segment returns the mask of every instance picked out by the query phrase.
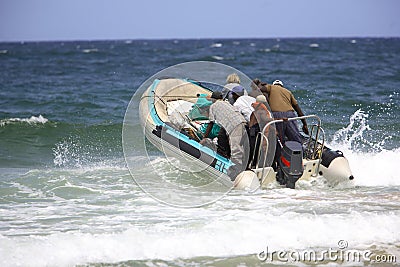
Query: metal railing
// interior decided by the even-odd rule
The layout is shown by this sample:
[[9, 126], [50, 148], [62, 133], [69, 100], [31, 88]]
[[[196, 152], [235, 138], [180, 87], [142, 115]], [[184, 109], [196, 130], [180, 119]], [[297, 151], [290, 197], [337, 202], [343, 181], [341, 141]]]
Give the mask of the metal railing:
[[[323, 150], [325, 142], [325, 133], [321, 126], [321, 119], [316, 115], [306, 115], [308, 116], [292, 117], [294, 118], [276, 119], [271, 121], [266, 124], [261, 131], [257, 134], [256, 141], [250, 166], [252, 166], [256, 155], [256, 146], [258, 143], [258, 147], [257, 160], [255, 166], [256, 170], [260, 168], [260, 162], [261, 162], [262, 172], [261, 178], [264, 178], [265, 165], [267, 158], [268, 154], [269, 142], [268, 138], [265, 134], [266, 130], [272, 125], [277, 123], [297, 120], [308, 119], [312, 118], [317, 120], [317, 124], [312, 125], [310, 134], [307, 141], [306, 148], [306, 158], [314, 160], [317, 159], [319, 160], [317, 168], [317, 172], [318, 174], [319, 165]], [[261, 161], [262, 150], [263, 145], [265, 145], [265, 152]], [[321, 143], [319, 140], [321, 134], [322, 138]], [[315, 130], [315, 137], [313, 136]], [[261, 139], [259, 143], [260, 137]]]

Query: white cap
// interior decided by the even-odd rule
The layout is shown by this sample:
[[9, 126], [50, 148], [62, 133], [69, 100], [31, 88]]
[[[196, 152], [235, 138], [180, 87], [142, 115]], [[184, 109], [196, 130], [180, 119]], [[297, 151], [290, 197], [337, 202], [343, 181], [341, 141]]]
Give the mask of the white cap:
[[279, 80], [275, 80], [273, 83], [273, 85], [279, 85], [283, 87], [283, 82]]

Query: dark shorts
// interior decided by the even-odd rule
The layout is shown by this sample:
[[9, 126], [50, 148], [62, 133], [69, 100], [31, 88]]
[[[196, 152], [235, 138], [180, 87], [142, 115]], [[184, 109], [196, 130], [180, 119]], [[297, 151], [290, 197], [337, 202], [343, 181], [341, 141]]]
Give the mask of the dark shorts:
[[[294, 121], [288, 121], [284, 122], [276, 123], [276, 128], [279, 139], [283, 145], [286, 141], [296, 141], [301, 143], [302, 141], [301, 135], [299, 129], [297, 125], [297, 121], [293, 120]], [[273, 112], [273, 115], [275, 119], [289, 118], [297, 117], [294, 111], [289, 111], [285, 112]]]
[[231, 156], [231, 152], [230, 147], [228, 134], [227, 136], [225, 129], [222, 127], [221, 127], [217, 137], [218, 137], [217, 146], [217, 153], [225, 157], [226, 158], [230, 158]]

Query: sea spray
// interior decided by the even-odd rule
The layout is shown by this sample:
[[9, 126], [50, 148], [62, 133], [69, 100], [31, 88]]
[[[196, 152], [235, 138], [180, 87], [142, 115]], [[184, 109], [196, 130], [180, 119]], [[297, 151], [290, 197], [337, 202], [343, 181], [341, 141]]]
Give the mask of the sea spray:
[[352, 170], [355, 177], [355, 185], [372, 186], [389, 186], [400, 185], [400, 181], [398, 178], [398, 171], [394, 166], [398, 164], [397, 160], [400, 156], [400, 149], [385, 149], [385, 141], [391, 139], [391, 136], [380, 136], [372, 135], [376, 137], [372, 141], [366, 136], [368, 132], [374, 131], [369, 125], [368, 121], [369, 115], [359, 108], [351, 115], [347, 126], [337, 131], [333, 137], [333, 141], [327, 146], [341, 150], [349, 161]]
[[350, 150], [364, 152], [378, 152], [384, 150], [387, 141], [394, 137], [385, 133], [380, 133], [379, 129], [373, 129], [369, 124], [369, 114], [362, 110], [363, 109], [359, 109], [350, 116], [349, 123], [347, 126], [337, 131], [332, 138], [332, 142], [333, 146], [337, 145], [344, 146]]

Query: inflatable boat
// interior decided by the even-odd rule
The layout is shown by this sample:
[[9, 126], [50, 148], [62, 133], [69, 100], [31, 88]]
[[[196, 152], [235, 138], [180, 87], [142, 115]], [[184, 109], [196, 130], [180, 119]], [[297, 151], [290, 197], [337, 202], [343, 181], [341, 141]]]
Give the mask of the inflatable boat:
[[174, 157], [182, 164], [194, 167], [190, 170], [201, 172], [214, 177], [225, 184], [232, 186], [238, 189], [247, 189], [268, 188], [270, 184], [278, 183], [289, 188], [295, 188], [296, 181], [323, 178], [333, 185], [354, 179], [348, 161], [341, 152], [325, 147], [325, 138], [320, 119], [314, 115], [292, 118], [288, 120], [311, 119], [317, 122], [311, 126], [310, 136], [305, 136], [302, 144], [288, 140], [282, 147], [280, 155], [274, 166], [265, 163], [267, 158], [274, 158], [268, 147], [272, 142], [264, 133], [266, 128], [271, 127], [277, 123], [283, 123], [287, 120], [272, 120], [258, 133], [257, 140], [258, 149], [253, 152], [252, 161], [245, 170], [234, 177], [228, 176], [228, 171], [234, 164], [229, 158], [219, 153], [215, 147], [215, 143], [211, 139], [209, 144], [199, 143], [202, 139], [202, 131], [208, 123], [207, 117], [196, 114], [197, 109], [206, 101], [213, 91], [223, 91], [224, 87], [188, 79], [170, 78], [158, 78], [149, 86], [140, 99], [139, 112], [141, 123], [147, 140], [166, 155]]

